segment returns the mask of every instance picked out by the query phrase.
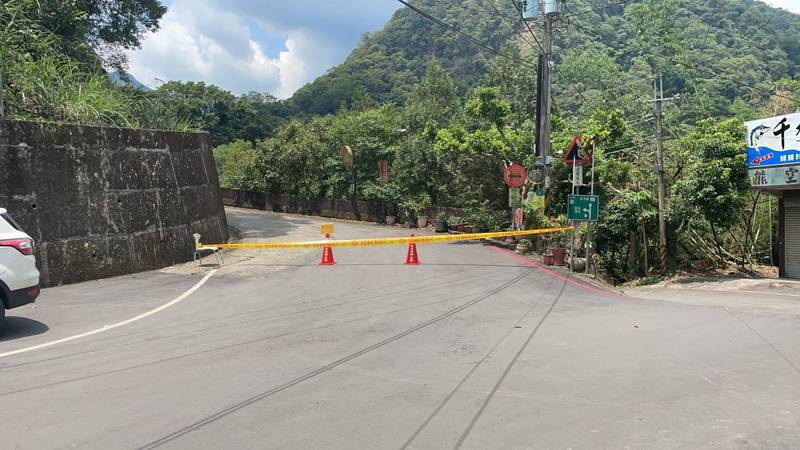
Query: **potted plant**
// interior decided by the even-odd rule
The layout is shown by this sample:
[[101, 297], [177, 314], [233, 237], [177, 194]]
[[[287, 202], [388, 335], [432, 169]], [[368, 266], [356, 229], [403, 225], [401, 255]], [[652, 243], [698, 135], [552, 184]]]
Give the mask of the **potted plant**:
[[405, 222], [408, 228], [413, 228], [417, 225], [416, 214], [415, 216], [416, 207], [415, 203], [413, 199], [404, 199], [400, 204], [400, 208], [405, 219]]
[[378, 201], [383, 208], [385, 216], [385, 221], [386, 225], [394, 225], [396, 221], [396, 217], [400, 195], [400, 191], [399, 187], [393, 184], [388, 184], [385, 186], [380, 186], [372, 184], [365, 187], [365, 194], [368, 200]]
[[[561, 266], [565, 264], [566, 251], [565, 246], [569, 238], [570, 234], [568, 231], [561, 231], [551, 235], [550, 253], [552, 254], [554, 264]], [[551, 227], [565, 227], [569, 223], [565, 216], [561, 216], [552, 222], [551, 223]]]
[[526, 239], [521, 239], [516, 245], [516, 253], [520, 254], [524, 254], [528, 252], [531, 248], [532, 247], [532, 243], [530, 240]]
[[419, 228], [423, 228], [427, 225], [429, 220], [428, 215], [428, 210], [431, 205], [431, 201], [430, 197], [427, 193], [423, 193], [418, 196], [418, 211], [417, 209], [418, 224]]
[[436, 226], [435, 231], [438, 233], [443, 233], [448, 231], [448, 223], [446, 213], [440, 210], [436, 217]]

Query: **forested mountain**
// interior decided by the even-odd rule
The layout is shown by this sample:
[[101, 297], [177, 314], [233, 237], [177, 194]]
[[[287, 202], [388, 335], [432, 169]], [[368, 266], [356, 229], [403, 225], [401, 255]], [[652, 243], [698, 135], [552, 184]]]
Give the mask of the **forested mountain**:
[[[555, 76], [556, 107], [575, 110], [587, 101], [575, 92], [580, 89], [588, 98], [612, 99], [632, 93], [624, 84], [637, 83], [655, 71], [663, 73], [668, 94], [680, 92], [692, 98], [682, 110], [682, 116], [691, 118], [730, 114], [734, 100], [763, 101], [785, 82], [796, 78], [800, 61], [800, 16], [751, 0], [681, 0], [653, 15], [643, 5], [648, 0], [570, 0], [555, 34], [554, 55], [558, 67]], [[345, 62], [299, 90], [291, 100], [299, 114], [331, 113], [363, 91], [379, 102], [392, 101], [402, 104], [424, 72], [426, 63], [432, 59], [439, 61], [455, 82], [461, 94], [481, 83], [498, 57], [457, 33], [431, 21], [408, 8], [399, 9], [381, 31], [366, 35]], [[539, 49], [524, 26], [511, 0], [461, 0], [457, 2], [438, 0], [418, 0], [413, 3], [417, 8], [504, 53], [520, 52], [518, 58], [534, 62]], [[534, 71], [531, 67], [516, 61], [509, 69]], [[531, 25], [537, 38], [541, 39], [541, 27], [535, 23]], [[637, 92], [648, 92], [648, 85], [632, 85]]]

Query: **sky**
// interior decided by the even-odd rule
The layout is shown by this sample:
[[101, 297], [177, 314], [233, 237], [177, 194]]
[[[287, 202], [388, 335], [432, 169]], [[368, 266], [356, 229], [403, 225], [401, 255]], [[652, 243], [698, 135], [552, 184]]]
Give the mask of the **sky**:
[[396, 0], [171, 0], [161, 2], [168, 6], [168, 11], [162, 19], [159, 30], [146, 36], [140, 49], [129, 52], [129, 72], [141, 82], [155, 88], [160, 80], [203, 81], [220, 86], [237, 94], [249, 91], [268, 92], [280, 98], [287, 98], [302, 86], [344, 60], [357, 44], [364, 33], [380, 29], [400, 5]]
[[773, 6], [778, 7], [800, 14], [800, 0], [764, 0], [764, 2]]
[[[203, 81], [217, 85], [238, 95], [248, 91], [268, 92], [280, 98], [288, 98], [299, 88], [343, 61], [356, 46], [364, 33], [380, 29], [400, 5], [396, 0], [168, 0], [162, 2], [170, 8], [161, 21], [159, 30], [146, 36], [141, 49], [129, 51], [130, 73], [141, 82], [155, 88], [160, 82], [172, 80], [189, 81]], [[800, 0], [765, 0], [765, 2], [800, 14]]]

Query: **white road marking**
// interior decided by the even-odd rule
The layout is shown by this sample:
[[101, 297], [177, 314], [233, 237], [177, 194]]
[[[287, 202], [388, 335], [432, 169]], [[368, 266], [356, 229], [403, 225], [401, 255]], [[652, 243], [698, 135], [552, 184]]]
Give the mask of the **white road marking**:
[[209, 272], [199, 281], [189, 289], [175, 299], [156, 308], [126, 320], [109, 325], [106, 325], [101, 328], [60, 339], [4, 353], [0, 353], [0, 358], [6, 357], [41, 349], [90, 336], [132, 323], [145, 318], [162, 311], [180, 302], [188, 297], [206, 283], [219, 269], [214, 269]]

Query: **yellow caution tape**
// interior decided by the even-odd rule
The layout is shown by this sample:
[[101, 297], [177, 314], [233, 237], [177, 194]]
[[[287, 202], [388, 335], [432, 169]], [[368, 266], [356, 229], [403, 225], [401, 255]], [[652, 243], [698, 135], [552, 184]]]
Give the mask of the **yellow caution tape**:
[[215, 247], [223, 249], [282, 249], [305, 248], [321, 248], [326, 246], [335, 247], [357, 247], [391, 245], [421, 244], [483, 239], [546, 234], [572, 230], [572, 227], [512, 231], [477, 233], [470, 233], [405, 237], [366, 239], [334, 240], [299, 241], [291, 242], [263, 242], [216, 244], [198, 244], [198, 246]]

